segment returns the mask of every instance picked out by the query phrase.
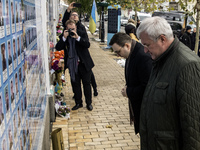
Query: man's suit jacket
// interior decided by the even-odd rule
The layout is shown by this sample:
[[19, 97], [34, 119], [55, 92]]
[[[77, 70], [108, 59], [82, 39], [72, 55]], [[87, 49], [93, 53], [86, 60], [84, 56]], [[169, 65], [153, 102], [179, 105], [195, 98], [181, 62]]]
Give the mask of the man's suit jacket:
[[[91, 70], [94, 66], [94, 64], [88, 49], [90, 46], [90, 44], [86, 30], [80, 29], [82, 30], [77, 30], [77, 33], [80, 37], [80, 41], [76, 41], [75, 44], [76, 51], [79, 58], [81, 62], [82, 63], [84, 64], [87, 71]], [[60, 39], [56, 45], [56, 50], [64, 50], [65, 54], [65, 59], [64, 57], [65, 63], [65, 70], [67, 67], [68, 52], [69, 46], [70, 46], [68, 42], [68, 39], [66, 39], [65, 43], [62, 38], [63, 34], [60, 37]]]
[[[148, 82], [152, 66], [152, 60], [149, 54], [144, 53], [144, 48], [140, 43], [136, 42], [134, 49], [132, 48], [131, 47], [131, 52], [128, 59], [126, 60], [125, 69], [125, 76], [127, 88], [126, 93], [127, 91], [127, 95], [131, 103], [132, 108], [134, 115], [134, 119], [135, 133], [137, 134], [139, 131], [139, 125], [140, 109], [144, 91]], [[133, 48], [133, 43], [132, 46]]]

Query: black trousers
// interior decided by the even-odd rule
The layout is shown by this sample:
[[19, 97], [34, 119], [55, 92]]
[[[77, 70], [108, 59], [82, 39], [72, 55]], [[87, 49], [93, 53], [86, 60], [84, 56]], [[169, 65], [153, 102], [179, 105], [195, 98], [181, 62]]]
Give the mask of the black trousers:
[[86, 69], [84, 64], [80, 62], [78, 66], [78, 72], [75, 76], [75, 81], [71, 81], [74, 94], [75, 98], [75, 103], [77, 104], [81, 104], [83, 103], [82, 98], [82, 96], [81, 81], [83, 85], [83, 90], [85, 98], [86, 104], [89, 105], [92, 103], [91, 86], [91, 78], [92, 70], [88, 71]]
[[[93, 72], [92, 70], [91, 77], [91, 83], [93, 90], [93, 91], [97, 91], [97, 86], [95, 77], [93, 73]], [[73, 93], [74, 93], [74, 89], [72, 85], [72, 88]], [[71, 79], [71, 84], [72, 84], [72, 80]]]
[[92, 71], [91, 78], [91, 84], [94, 92], [95, 91], [97, 90], [97, 86], [94, 74], [93, 73]]

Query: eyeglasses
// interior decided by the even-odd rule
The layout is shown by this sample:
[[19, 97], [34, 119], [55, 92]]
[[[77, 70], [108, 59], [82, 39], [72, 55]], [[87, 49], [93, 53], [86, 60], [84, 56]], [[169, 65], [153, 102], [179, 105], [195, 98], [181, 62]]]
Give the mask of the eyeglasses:
[[79, 16], [76, 14], [71, 14], [71, 16]]
[[125, 46], [122, 46], [119, 50], [115, 51], [114, 52], [119, 55], [121, 51], [121, 49]]

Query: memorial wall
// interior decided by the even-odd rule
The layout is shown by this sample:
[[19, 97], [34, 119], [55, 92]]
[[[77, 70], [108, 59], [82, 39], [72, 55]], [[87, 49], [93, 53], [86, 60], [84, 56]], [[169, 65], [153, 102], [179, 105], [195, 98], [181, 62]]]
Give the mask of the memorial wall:
[[[54, 35], [52, 31], [54, 27], [53, 18], [53, 0], [45, 0], [46, 2], [39, 0], [0, 0], [0, 149], [5, 150], [22, 150], [37, 149], [40, 135], [41, 125], [43, 121], [45, 107], [47, 102], [46, 97], [48, 86], [46, 80], [48, 77], [49, 68], [47, 67], [51, 60], [51, 51], [49, 47], [49, 42], [53, 42]], [[46, 15], [41, 9], [46, 6]], [[48, 62], [45, 62], [45, 57], [48, 57]], [[47, 18], [45, 23], [43, 17]], [[47, 28], [43, 29], [46, 23]]]

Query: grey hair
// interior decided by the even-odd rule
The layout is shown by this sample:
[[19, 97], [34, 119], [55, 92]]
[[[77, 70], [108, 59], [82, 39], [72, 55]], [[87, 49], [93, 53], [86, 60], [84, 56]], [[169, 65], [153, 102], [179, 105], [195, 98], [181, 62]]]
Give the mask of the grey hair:
[[156, 41], [157, 41], [157, 38], [161, 35], [165, 35], [165, 37], [169, 40], [173, 38], [173, 32], [170, 25], [164, 18], [156, 16], [156, 17], [147, 18], [142, 21], [137, 30], [137, 33], [136, 33], [139, 38], [140, 38], [141, 33], [143, 32], [147, 34], [151, 40]]

